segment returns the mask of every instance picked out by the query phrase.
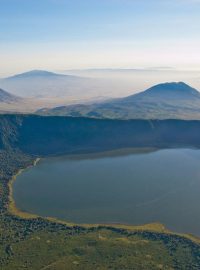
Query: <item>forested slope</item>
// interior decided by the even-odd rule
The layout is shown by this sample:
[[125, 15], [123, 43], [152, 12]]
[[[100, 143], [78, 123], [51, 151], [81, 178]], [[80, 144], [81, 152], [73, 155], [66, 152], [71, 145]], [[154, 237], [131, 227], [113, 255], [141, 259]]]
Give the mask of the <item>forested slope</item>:
[[118, 120], [98, 119], [82, 118], [60, 117], [46, 117], [30, 115], [29, 116], [17, 115], [0, 116], [0, 148], [17, 148], [29, 154], [42, 155], [64, 153], [76, 153], [108, 150], [117, 148], [136, 147], [153, 147], [157, 148], [168, 147], [200, 147], [200, 121], [170, 120]]

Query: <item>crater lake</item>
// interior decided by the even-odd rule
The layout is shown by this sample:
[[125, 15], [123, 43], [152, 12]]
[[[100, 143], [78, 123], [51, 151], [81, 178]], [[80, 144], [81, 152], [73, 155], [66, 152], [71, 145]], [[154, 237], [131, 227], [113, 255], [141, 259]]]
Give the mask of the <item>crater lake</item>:
[[77, 223], [109, 223], [118, 223], [136, 225], [158, 222], [163, 224], [169, 229], [178, 232], [191, 233], [200, 237], [200, 150], [190, 149], [166, 149], [155, 151], [118, 151], [111, 153], [106, 153], [76, 156], [62, 156], [43, 159], [35, 166], [27, 169], [17, 177], [13, 184], [13, 195], [16, 205], [20, 210], [42, 216], [55, 217], [62, 220]]

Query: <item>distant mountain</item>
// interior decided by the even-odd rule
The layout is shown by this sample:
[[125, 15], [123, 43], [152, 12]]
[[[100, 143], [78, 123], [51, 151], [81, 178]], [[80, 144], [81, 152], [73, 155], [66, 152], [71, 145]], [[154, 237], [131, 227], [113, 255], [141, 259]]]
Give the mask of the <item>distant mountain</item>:
[[16, 96], [9, 93], [4, 90], [0, 89], [0, 103], [10, 103], [17, 102], [21, 101], [21, 98]]
[[169, 101], [169, 100], [173, 101], [176, 99], [183, 100], [200, 98], [200, 92], [193, 88], [183, 82], [180, 82], [176, 83], [165, 83], [156, 85], [150, 88], [145, 91], [138, 94], [133, 95], [123, 99], [123, 101], [127, 102], [128, 101], [135, 101], [139, 100], [147, 102], [147, 101], [156, 99], [157, 101], [159, 100], [163, 102]]
[[177, 83], [174, 82], [170, 83], [165, 83], [154, 86], [138, 94], [132, 95], [124, 98], [114, 99], [110, 101], [100, 103], [85, 105], [81, 105], [64, 106], [51, 109], [43, 109], [38, 111], [39, 114], [52, 115], [82, 116], [102, 118], [125, 119], [167, 119], [171, 118], [180, 119], [200, 119], [200, 94], [197, 90], [182, 82]]
[[41, 78], [54, 78], [54, 79], [58, 77], [58, 78], [65, 77], [72, 78], [76, 78], [76, 76], [68, 75], [59, 74], [43, 70], [34, 70], [26, 72], [23, 73], [8, 77], [3, 80], [5, 80], [10, 81], [8, 80], [22, 79], [26, 79]]
[[61, 97], [71, 97], [81, 95], [86, 95], [84, 90], [88, 88], [89, 80], [88, 78], [83, 78], [78, 76], [70, 75], [64, 75], [42, 70], [34, 70], [30, 71], [5, 78], [0, 80], [0, 87], [6, 89], [14, 95], [18, 95], [24, 97], [36, 97], [47, 98], [52, 97], [50, 98]]
[[[111, 74], [110, 72], [101, 74], [102, 73], [84, 72], [74, 72], [65, 73], [65, 75], [43, 70], [33, 70], [5, 78], [0, 80], [0, 88], [5, 89], [11, 93], [22, 97], [46, 99], [59, 99], [62, 101], [55, 103], [60, 105], [67, 104], [83, 103], [87, 100], [105, 100], [105, 98], [116, 97], [120, 97], [131, 94], [132, 82], [133, 80], [135, 83], [135, 77], [131, 75], [131, 80], [124, 80], [124, 72], [122, 77], [119, 73], [116, 73]], [[138, 76], [136, 72], [134, 76]]]

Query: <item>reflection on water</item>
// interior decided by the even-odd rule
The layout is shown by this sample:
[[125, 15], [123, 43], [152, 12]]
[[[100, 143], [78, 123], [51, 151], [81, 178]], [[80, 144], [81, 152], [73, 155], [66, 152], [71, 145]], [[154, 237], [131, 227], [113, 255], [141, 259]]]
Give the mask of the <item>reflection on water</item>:
[[44, 216], [50, 216], [79, 223], [116, 223], [141, 224], [155, 222], [161, 222], [174, 231], [192, 233], [200, 236], [200, 151], [188, 149], [171, 149], [156, 151], [150, 151], [145, 148], [142, 152], [136, 151], [132, 152], [128, 150], [120, 152], [92, 155], [73, 158], [69, 157], [62, 157], [50, 158], [43, 160], [35, 167], [28, 169], [18, 177], [14, 184], [14, 196], [17, 206], [22, 210], [38, 214]]

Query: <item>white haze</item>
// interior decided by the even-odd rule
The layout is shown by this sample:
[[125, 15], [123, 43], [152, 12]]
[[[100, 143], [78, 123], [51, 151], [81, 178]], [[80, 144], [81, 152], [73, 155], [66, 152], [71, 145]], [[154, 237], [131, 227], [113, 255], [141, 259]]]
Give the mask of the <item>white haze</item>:
[[182, 81], [190, 85], [200, 91], [200, 72], [195, 70], [191, 71], [170, 69], [171, 68], [160, 68], [144, 69], [99, 69], [77, 70], [56, 70], [55, 72], [64, 74], [80, 76], [76, 78], [70, 77], [45, 78], [41, 77], [37, 78], [28, 78], [17, 80], [0, 80], [0, 87], [9, 92], [24, 97], [43, 99], [47, 98], [55, 100], [57, 105], [62, 105], [76, 103], [82, 103], [87, 101], [98, 100], [115, 97], [121, 97], [131, 95], [144, 90], [156, 84], [175, 81]]
[[109, 94], [112, 96], [124, 96], [133, 94], [139, 92], [143, 91], [152, 86], [160, 83], [171, 82], [177, 82], [182, 81], [190, 85], [200, 91], [200, 70], [178, 70], [171, 68], [167, 68], [169, 69], [159, 67], [158, 68], [142, 69], [99, 69], [77, 70], [73, 70], [59, 71], [65, 74], [76, 75], [86, 77], [97, 78], [102, 79], [105, 83], [106, 81], [113, 85], [113, 88], [111, 89]]

